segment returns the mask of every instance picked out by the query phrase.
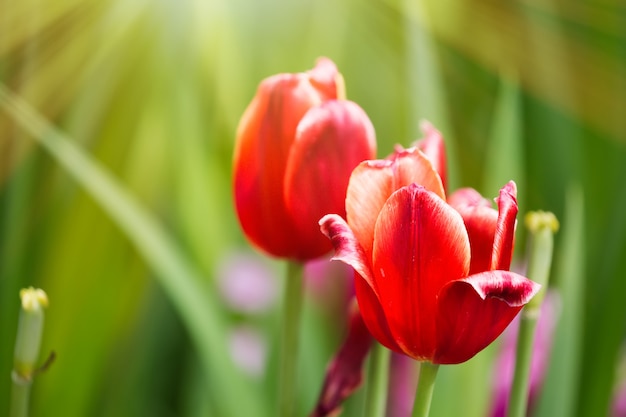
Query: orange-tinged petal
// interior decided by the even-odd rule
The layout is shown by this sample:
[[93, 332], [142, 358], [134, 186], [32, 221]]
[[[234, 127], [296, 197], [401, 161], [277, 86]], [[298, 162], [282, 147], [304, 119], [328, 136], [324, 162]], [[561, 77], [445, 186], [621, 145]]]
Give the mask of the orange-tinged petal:
[[394, 339], [404, 352], [419, 360], [431, 359], [436, 347], [436, 329], [437, 297], [442, 287], [449, 282], [466, 276], [469, 268], [470, 254], [469, 240], [461, 216], [437, 195], [421, 186], [411, 184], [395, 192], [383, 207], [375, 228], [373, 259], [374, 286]]
[[394, 191], [404, 186], [414, 183], [422, 186], [445, 200], [445, 191], [440, 176], [432, 162], [425, 154], [415, 147], [405, 149], [396, 149], [387, 159], [393, 161], [392, 167], [394, 184], [393, 182]]
[[540, 285], [513, 272], [497, 270], [473, 275], [465, 279], [451, 282], [442, 289], [437, 306], [437, 348], [433, 359], [433, 363], [448, 364], [460, 363], [468, 360], [495, 340], [509, 324], [521, 309], [539, 290]]
[[332, 60], [325, 57], [321, 57], [317, 59], [315, 67], [307, 72], [311, 83], [320, 93], [323, 100], [340, 99], [345, 99], [345, 87], [343, 77]]
[[359, 164], [352, 173], [347, 190], [346, 205], [346, 217], [365, 252], [371, 257], [374, 233], [374, 226], [380, 211], [387, 199], [393, 192], [388, 161], [375, 160], [373, 161], [365, 161]]
[[439, 176], [426, 156], [420, 151], [415, 148], [409, 149], [400, 149], [393, 153], [388, 159], [363, 162], [355, 168], [349, 182], [346, 200], [346, 210], [348, 222], [367, 254], [371, 256], [373, 245], [374, 227], [380, 211], [391, 194], [402, 187], [414, 183], [418, 184], [444, 198], [444, 190]]
[[345, 217], [345, 203], [347, 187], [351, 172], [361, 161], [375, 157], [376, 147], [374, 128], [365, 112], [354, 102], [343, 100], [329, 100], [311, 109], [305, 114], [297, 128], [296, 139], [291, 147], [285, 174], [285, 203], [297, 229], [297, 238], [307, 242], [306, 252], [300, 254], [300, 258], [309, 259], [322, 255], [331, 249], [330, 242], [319, 231], [318, 220], [327, 213], [335, 213]]
[[[312, 107], [318, 105], [330, 97], [332, 88], [328, 83], [318, 81], [313, 85], [309, 73], [281, 74], [266, 78], [260, 85], [255, 96], [243, 115], [238, 127], [233, 160], [233, 180], [235, 205], [242, 229], [252, 243], [271, 255], [282, 257], [293, 257], [297, 252], [298, 247], [294, 243], [294, 228], [284, 204], [283, 187], [287, 157], [295, 136], [296, 128], [304, 114]], [[324, 73], [333, 73], [328, 64], [324, 63]], [[315, 71], [316, 80], [321, 77]]]

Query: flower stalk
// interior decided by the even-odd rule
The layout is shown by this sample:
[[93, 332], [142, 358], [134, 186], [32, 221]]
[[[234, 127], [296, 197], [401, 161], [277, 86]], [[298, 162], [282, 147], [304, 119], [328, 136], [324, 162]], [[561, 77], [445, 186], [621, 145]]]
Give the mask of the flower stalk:
[[548, 285], [553, 249], [553, 236], [557, 231], [559, 226], [558, 221], [553, 213], [540, 211], [529, 212], [524, 220], [529, 233], [529, 246], [528, 277], [542, 285], [542, 290], [527, 304], [520, 317], [520, 325], [517, 344], [515, 368], [512, 389], [507, 413], [508, 417], [524, 417], [527, 413], [529, 390], [530, 368], [535, 331], [540, 314], [541, 304], [545, 295]]
[[287, 270], [283, 304], [283, 322], [281, 339], [280, 354], [279, 395], [279, 417], [292, 417], [294, 414], [296, 391], [296, 372], [298, 360], [299, 344], [299, 328], [302, 309], [303, 289], [303, 264], [299, 262], [289, 261], [287, 265]]
[[[328, 366], [318, 401], [309, 417], [327, 417], [340, 415], [343, 401], [360, 387], [363, 380], [363, 365], [373, 346], [374, 340], [363, 321], [356, 299], [352, 299], [349, 307], [348, 318], [348, 326], [346, 338]], [[381, 394], [385, 396], [386, 392]]]
[[20, 291], [21, 307], [14, 353], [14, 364], [12, 374], [12, 386], [11, 401], [9, 417], [27, 417], [29, 413], [29, 404], [30, 390], [33, 379], [39, 369], [37, 367], [44, 322], [44, 309], [48, 304], [48, 298], [43, 290], [31, 287]]
[[436, 364], [426, 361], [420, 363], [420, 369], [416, 394], [413, 410], [412, 417], [426, 417], [429, 415], [433, 392], [434, 392], [434, 386], [439, 367], [439, 364]]
[[370, 360], [368, 368], [368, 380], [364, 413], [364, 417], [384, 417], [385, 415], [389, 376], [389, 368], [391, 351], [379, 343], [375, 343], [370, 354]]

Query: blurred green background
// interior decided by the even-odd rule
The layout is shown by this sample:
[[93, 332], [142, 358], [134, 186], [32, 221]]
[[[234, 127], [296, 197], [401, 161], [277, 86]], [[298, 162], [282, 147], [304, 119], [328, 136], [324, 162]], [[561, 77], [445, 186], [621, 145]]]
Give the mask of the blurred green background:
[[[407, 146], [420, 136], [419, 121], [428, 118], [445, 134], [453, 188], [472, 185], [491, 198], [509, 178], [518, 182], [520, 210], [553, 210], [563, 226], [556, 238], [553, 282], [562, 295], [561, 322], [555, 334], [553, 356], [536, 416], [610, 416], [615, 388], [625, 376], [619, 369], [626, 323], [626, 6], [620, 1], [519, 0], [515, 1], [407, 0], [210, 0], [206, 1], [78, 0], [0, 0], [0, 378], [0, 416], [7, 410], [20, 288], [31, 285], [43, 288], [50, 298], [41, 357], [54, 350], [58, 360], [34, 382], [32, 416], [197, 416], [272, 415], [279, 306], [253, 314], [232, 309], [218, 293], [217, 277], [234, 255], [250, 257], [277, 278], [269, 283], [280, 287], [283, 265], [255, 253], [244, 240], [234, 215], [230, 185], [232, 148], [238, 120], [262, 79], [275, 73], [306, 71], [320, 55], [333, 59], [346, 79], [348, 97], [363, 107], [375, 125], [381, 158], [397, 143]], [[484, 416], [489, 406], [494, 346], [463, 366], [443, 368], [438, 379], [432, 415]], [[309, 297], [306, 302], [298, 407], [305, 416], [318, 396], [327, 362], [343, 336], [343, 329], [329, 314], [331, 308]], [[218, 354], [228, 356], [227, 333], [245, 324], [267, 343], [265, 373], [248, 376]], [[516, 257], [523, 260], [525, 234], [520, 220]], [[359, 395], [347, 403], [345, 415], [359, 415]]]

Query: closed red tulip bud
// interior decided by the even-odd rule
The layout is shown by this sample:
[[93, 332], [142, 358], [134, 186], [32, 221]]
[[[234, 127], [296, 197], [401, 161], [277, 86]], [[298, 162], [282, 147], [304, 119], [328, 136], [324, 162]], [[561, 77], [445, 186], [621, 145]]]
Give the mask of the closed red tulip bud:
[[251, 243], [272, 256], [302, 261], [318, 257], [331, 250], [331, 246], [327, 239], [319, 233], [318, 220], [325, 214], [330, 212], [345, 215], [345, 192], [351, 172], [362, 160], [374, 158], [376, 151], [374, 128], [364, 111], [354, 103], [343, 99], [343, 79], [332, 61], [322, 57], [313, 70], [305, 73], [275, 75], [264, 80], [260, 85], [256, 95], [244, 113], [238, 128], [234, 154], [234, 197], [237, 214], [244, 233]]

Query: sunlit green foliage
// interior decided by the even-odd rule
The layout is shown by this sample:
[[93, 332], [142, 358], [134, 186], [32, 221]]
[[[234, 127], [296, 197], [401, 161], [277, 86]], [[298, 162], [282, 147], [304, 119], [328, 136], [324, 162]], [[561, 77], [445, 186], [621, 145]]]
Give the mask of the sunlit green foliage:
[[[555, 355], [537, 413], [541, 416], [608, 416], [626, 327], [626, 188], [622, 182], [626, 176], [626, 9], [621, 2], [520, 1], [398, 0], [256, 0], [94, 0], [0, 0], [0, 193], [0, 416], [8, 402], [20, 287], [43, 287], [50, 299], [41, 355], [54, 349], [58, 359], [33, 385], [33, 416], [232, 416], [232, 410], [259, 407], [258, 416], [273, 414], [278, 309], [253, 317], [231, 311], [217, 294], [215, 277], [221, 261], [234, 251], [252, 251], [243, 239], [232, 209], [230, 169], [234, 136], [238, 120], [261, 79], [274, 73], [304, 71], [322, 54], [333, 59], [345, 77], [348, 97], [364, 107], [376, 128], [380, 157], [389, 153], [396, 142], [407, 146], [420, 136], [419, 121], [427, 117], [444, 133], [450, 155], [451, 187], [472, 186], [492, 197], [507, 179], [517, 180], [521, 210], [549, 209], [561, 220], [562, 230], [555, 236], [554, 286], [563, 292], [562, 325], [555, 334]], [[484, 416], [490, 402], [491, 364], [498, 347], [494, 345], [467, 364], [441, 369], [431, 414], [437, 416]], [[308, 300], [305, 306], [299, 404], [300, 416], [311, 409], [320, 389], [326, 364], [341, 339], [343, 328], [319, 303]], [[257, 327], [269, 339], [270, 359], [264, 378], [245, 377], [224, 358], [209, 359], [212, 349], [227, 351], [226, 329], [243, 321]], [[346, 416], [357, 416], [362, 398], [357, 395], [344, 407]], [[517, 257], [521, 264], [524, 250], [524, 228], [518, 227]], [[283, 271], [271, 261], [268, 266], [280, 277]], [[231, 385], [243, 391], [224, 392]], [[230, 381], [215, 380], [226, 373]]]

